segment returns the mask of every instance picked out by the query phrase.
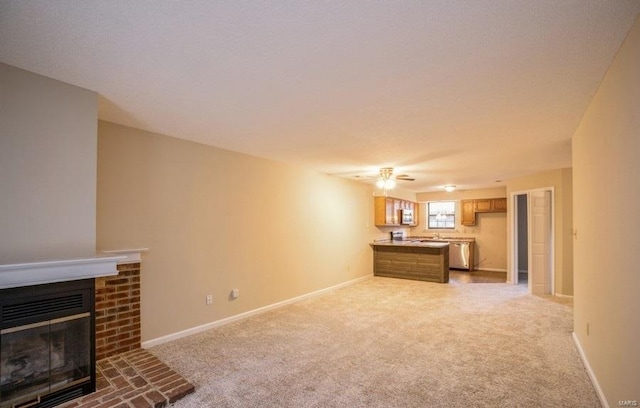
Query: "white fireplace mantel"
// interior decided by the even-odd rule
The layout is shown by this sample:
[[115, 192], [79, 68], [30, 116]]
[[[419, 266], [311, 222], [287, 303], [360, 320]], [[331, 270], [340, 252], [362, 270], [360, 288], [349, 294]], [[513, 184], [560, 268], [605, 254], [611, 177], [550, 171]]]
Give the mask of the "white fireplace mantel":
[[148, 248], [138, 248], [134, 249], [130, 249], [108, 250], [104, 250], [100, 252], [110, 256], [119, 256], [122, 258], [118, 262], [118, 264], [127, 263], [141, 262], [142, 260], [141, 255], [149, 250]]
[[0, 289], [19, 287], [83, 279], [117, 275], [118, 274], [117, 267], [118, 262], [126, 258], [126, 256], [100, 256], [88, 258], [46, 261], [14, 264], [8, 264], [0, 265]]

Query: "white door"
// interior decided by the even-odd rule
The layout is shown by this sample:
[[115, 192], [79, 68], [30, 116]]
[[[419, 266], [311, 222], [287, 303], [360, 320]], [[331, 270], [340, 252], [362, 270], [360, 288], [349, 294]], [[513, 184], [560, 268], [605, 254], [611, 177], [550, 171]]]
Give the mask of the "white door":
[[535, 191], [530, 193], [530, 232], [529, 265], [530, 289], [532, 294], [537, 295], [552, 294], [551, 263], [551, 193], [548, 191]]

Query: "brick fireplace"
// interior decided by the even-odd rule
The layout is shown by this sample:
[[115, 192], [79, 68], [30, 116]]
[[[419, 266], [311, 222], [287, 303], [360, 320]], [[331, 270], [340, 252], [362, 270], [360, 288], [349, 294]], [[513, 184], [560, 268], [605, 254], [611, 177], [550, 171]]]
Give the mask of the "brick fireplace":
[[149, 352], [141, 348], [140, 283], [141, 265], [139, 261], [122, 261], [117, 265], [118, 275], [95, 279], [95, 293], [97, 381], [96, 392], [63, 404], [58, 408], [80, 408], [165, 407], [195, 391], [195, 387], [189, 382]]
[[64, 402], [95, 391], [96, 383], [95, 336], [95, 278], [117, 274], [116, 264], [120, 257], [98, 257], [92, 258], [0, 265], [0, 408], [29, 406], [34, 407], [53, 407]]
[[95, 305], [96, 325], [95, 329], [96, 345], [96, 360], [101, 360], [105, 358], [141, 348], [140, 287], [140, 262], [117, 264], [118, 275], [100, 278], [96, 278]]
[[[13, 394], [0, 403], [0, 408], [22, 407], [47, 408], [56, 406], [60, 408], [119, 407], [163, 407], [195, 391], [194, 386], [146, 350], [141, 348], [141, 275], [140, 254], [143, 250], [113, 251], [116, 256], [91, 259], [10, 265], [0, 265], [0, 297], [3, 309], [0, 313], [1, 323], [7, 293], [22, 299], [22, 294], [31, 295], [36, 288], [67, 287], [74, 295], [60, 303], [60, 296], [45, 291], [46, 304], [40, 309], [45, 310], [47, 328], [50, 323], [76, 327], [65, 335], [54, 325], [54, 336], [38, 332], [25, 342], [12, 327], [2, 332], [8, 336], [0, 343], [3, 357], [2, 366], [4, 394]], [[21, 384], [19, 376], [26, 372], [11, 365], [24, 365], [22, 353], [43, 348], [41, 338], [53, 338], [54, 353], [41, 353], [55, 356], [57, 362], [60, 356], [88, 355], [88, 367], [81, 371], [82, 384], [70, 379], [71, 387], [62, 386], [64, 393], [57, 389], [53, 392], [31, 389], [23, 395], [14, 395], [15, 384]], [[74, 308], [70, 322], [50, 311], [68, 303]], [[88, 339], [90, 350], [80, 353], [76, 340], [83, 337]], [[61, 363], [51, 363], [45, 358], [38, 358], [38, 365], [48, 365], [55, 370]], [[8, 347], [15, 347], [21, 355], [4, 358]], [[11, 327], [29, 326], [33, 321], [24, 319]], [[28, 376], [42, 370], [29, 368]], [[80, 299], [74, 293], [83, 290], [84, 297]], [[66, 347], [61, 346], [61, 338], [70, 342]], [[10, 365], [13, 372], [5, 373]], [[89, 324], [80, 323], [84, 318]], [[38, 385], [46, 382], [38, 380]], [[42, 331], [39, 324], [36, 329]]]

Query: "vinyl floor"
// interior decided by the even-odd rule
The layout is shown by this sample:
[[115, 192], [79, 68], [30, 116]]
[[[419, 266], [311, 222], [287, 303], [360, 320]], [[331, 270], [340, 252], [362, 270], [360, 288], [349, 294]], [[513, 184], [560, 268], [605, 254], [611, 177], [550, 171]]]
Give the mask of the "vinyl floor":
[[462, 270], [450, 269], [449, 274], [450, 283], [506, 283], [506, 272], [475, 270], [471, 272]]

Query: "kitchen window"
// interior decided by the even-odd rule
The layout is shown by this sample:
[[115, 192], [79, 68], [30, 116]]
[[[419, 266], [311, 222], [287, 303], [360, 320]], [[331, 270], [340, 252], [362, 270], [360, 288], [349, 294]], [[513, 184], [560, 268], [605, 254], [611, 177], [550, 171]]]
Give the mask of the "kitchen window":
[[427, 224], [428, 229], [455, 229], [455, 201], [439, 201], [437, 202], [427, 202], [428, 211]]

